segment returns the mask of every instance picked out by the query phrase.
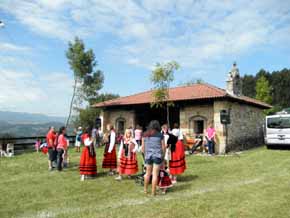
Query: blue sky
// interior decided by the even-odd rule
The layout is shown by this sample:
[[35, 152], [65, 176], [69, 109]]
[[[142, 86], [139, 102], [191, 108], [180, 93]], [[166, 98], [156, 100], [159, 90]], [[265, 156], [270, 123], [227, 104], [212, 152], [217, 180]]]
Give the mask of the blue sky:
[[65, 52], [68, 42], [76, 36], [82, 37], [87, 47], [94, 50], [100, 68], [105, 74], [105, 82], [102, 92], [118, 93], [123, 96], [143, 91], [152, 88], [149, 79], [150, 73], [156, 62], [163, 63], [174, 59], [181, 65], [181, 69], [177, 72], [174, 86], [192, 79], [201, 78], [207, 82], [215, 85], [224, 88], [226, 76], [231, 67], [233, 61], [237, 61], [241, 74], [253, 74], [262, 68], [271, 71], [290, 67], [290, 0], [281, 1], [269, 0], [245, 0], [241, 1], [221, 0], [117, 0], [90, 0], [86, 1], [78, 0], [71, 1], [67, 0], [0, 0], [0, 19], [7, 25], [0, 29], [0, 110], [6, 110], [37, 113], [62, 116], [68, 113], [69, 103], [72, 92], [72, 74], [67, 63]]

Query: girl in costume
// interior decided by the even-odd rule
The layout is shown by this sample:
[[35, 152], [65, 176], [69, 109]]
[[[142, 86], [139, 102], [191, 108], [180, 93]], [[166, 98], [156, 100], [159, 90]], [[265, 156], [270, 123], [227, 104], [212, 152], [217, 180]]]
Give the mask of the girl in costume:
[[174, 126], [173, 130], [172, 128], [172, 133], [178, 140], [175, 145], [171, 145], [171, 160], [169, 161], [169, 165], [170, 173], [172, 176], [172, 182], [173, 184], [177, 182], [177, 175], [178, 175], [182, 174], [185, 170], [186, 168], [185, 155], [184, 146], [182, 140], [183, 140], [183, 136], [181, 131], [179, 128], [178, 124], [175, 123]]
[[104, 157], [102, 165], [102, 168], [106, 169], [110, 169], [109, 174], [110, 175], [114, 175], [114, 171], [116, 170], [117, 166], [116, 147], [116, 135], [114, 127], [111, 125], [107, 125], [107, 129], [109, 132], [107, 138], [104, 140], [105, 144]]
[[173, 186], [170, 177], [169, 173], [166, 171], [166, 167], [163, 161], [163, 165], [162, 163], [159, 173], [158, 184], [159, 189], [161, 190], [162, 194], [166, 194], [167, 189]]
[[84, 144], [84, 148], [83, 148], [80, 160], [80, 168], [81, 181], [84, 181], [85, 179], [92, 178], [96, 177], [97, 173], [97, 169], [96, 156], [95, 149], [93, 143], [93, 139], [91, 135], [91, 132], [93, 132], [89, 129], [88, 128], [82, 136], [82, 143]]
[[116, 180], [120, 180], [122, 179], [122, 175], [128, 175], [128, 177], [137, 173], [138, 171], [138, 164], [137, 157], [136, 153], [138, 149], [138, 145], [135, 139], [133, 138], [132, 133], [130, 129], [127, 129], [123, 138], [121, 141], [120, 147], [118, 155], [119, 163], [118, 169], [119, 175], [116, 179]]

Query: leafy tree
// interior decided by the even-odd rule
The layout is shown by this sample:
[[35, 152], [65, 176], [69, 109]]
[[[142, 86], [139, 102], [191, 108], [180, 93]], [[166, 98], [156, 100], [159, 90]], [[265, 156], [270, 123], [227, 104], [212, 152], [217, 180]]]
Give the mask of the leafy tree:
[[[78, 109], [79, 115], [74, 120], [74, 125], [75, 127], [79, 126], [88, 127], [93, 127], [95, 124], [96, 119], [100, 114], [100, 109], [91, 107], [92, 106], [87, 106], [86, 108], [82, 109]], [[119, 97], [119, 95], [107, 93], [103, 94], [100, 94], [93, 99], [90, 100], [90, 105], [92, 105], [99, 102], [103, 102], [109, 100], [114, 99]]]
[[203, 79], [199, 78], [193, 78], [195, 79], [191, 79], [186, 82], [180, 83], [180, 86], [188, 86], [196, 84], [204, 84], [205, 82]]
[[269, 104], [273, 103], [272, 102], [271, 89], [272, 89], [270, 85], [268, 80], [267, 80], [265, 76], [261, 76], [257, 81], [256, 88], [256, 99], [260, 100]]
[[250, 97], [255, 98], [256, 94], [256, 88], [255, 90], [256, 84], [256, 77], [251, 75], [244, 75], [246, 76], [242, 77], [242, 85], [243, 95]]
[[92, 49], [86, 50], [84, 44], [82, 40], [76, 37], [74, 42], [69, 42], [68, 49], [66, 52], [66, 56], [71, 69], [74, 75], [74, 82], [72, 99], [71, 99], [69, 115], [65, 126], [68, 126], [71, 116], [72, 110], [77, 108], [82, 104], [84, 100], [89, 101], [97, 96], [98, 92], [102, 87], [104, 79], [103, 72], [94, 68], [98, 65], [97, 64], [94, 53]]
[[117, 95], [119, 94], [106, 93], [102, 93], [100, 94], [99, 94], [93, 98], [91, 98], [89, 102], [91, 106], [92, 105], [100, 102], [108, 101], [107, 100], [115, 99], [121, 96]]
[[275, 71], [271, 72], [271, 73], [263, 69], [262, 69], [254, 76], [250, 76], [246, 75], [242, 78], [243, 80], [243, 94], [250, 97], [256, 97], [256, 89], [255, 91], [256, 84], [258, 79], [263, 76], [268, 80], [269, 84], [272, 88], [270, 91], [272, 99], [272, 103], [273, 107], [269, 112], [270, 113], [274, 113], [278, 111], [280, 111], [284, 108], [290, 107], [290, 93], [289, 89], [290, 85], [290, 69], [285, 68], [280, 71]]
[[167, 121], [168, 125], [170, 123], [169, 116], [169, 107], [173, 105], [173, 104], [174, 103], [169, 101], [169, 91], [170, 85], [174, 80], [174, 72], [179, 69], [179, 65], [176, 61], [172, 61], [165, 64], [163, 64], [157, 63], [154, 70], [152, 71], [151, 76], [151, 82], [152, 82], [154, 86], [153, 99], [154, 99], [152, 103], [151, 102], [151, 107], [162, 107], [166, 106], [167, 114]]

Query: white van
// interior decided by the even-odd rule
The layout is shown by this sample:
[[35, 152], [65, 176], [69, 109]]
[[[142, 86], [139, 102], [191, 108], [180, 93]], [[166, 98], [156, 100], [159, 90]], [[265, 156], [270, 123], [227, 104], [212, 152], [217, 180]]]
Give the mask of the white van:
[[267, 116], [265, 122], [265, 132], [264, 136], [265, 138], [265, 142], [268, 148], [273, 147], [273, 145], [290, 145], [290, 114], [284, 114], [286, 113], [282, 114], [279, 114], [275, 115]]

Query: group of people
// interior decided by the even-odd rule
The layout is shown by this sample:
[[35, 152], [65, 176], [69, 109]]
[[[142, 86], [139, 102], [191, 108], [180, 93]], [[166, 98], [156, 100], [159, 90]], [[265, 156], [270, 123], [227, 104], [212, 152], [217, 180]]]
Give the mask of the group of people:
[[[104, 151], [102, 165], [102, 169], [108, 169], [108, 174], [112, 176], [116, 174], [116, 180], [121, 181], [125, 176], [130, 177], [138, 173], [139, 169], [137, 155], [138, 151], [143, 159], [144, 166], [144, 193], [148, 193], [148, 187], [151, 182], [152, 186], [151, 192], [154, 196], [158, 185], [162, 192], [165, 193], [167, 188], [172, 187], [177, 181], [177, 176], [183, 174], [186, 169], [185, 151], [183, 141], [183, 133], [176, 123], [171, 130], [167, 124], [161, 126], [157, 120], [152, 120], [144, 133], [142, 127], [138, 125], [135, 130], [131, 128], [125, 130], [124, 136], [119, 137], [115, 130], [113, 125], [107, 125], [107, 131], [102, 137], [102, 142], [104, 145]], [[80, 159], [79, 168], [82, 181], [97, 176], [97, 171], [96, 148], [99, 144], [101, 134], [98, 129], [87, 128], [84, 131], [80, 126], [76, 133], [76, 151], [80, 152], [81, 144], [83, 147]], [[61, 171], [65, 165], [68, 150], [69, 142], [65, 137], [66, 131], [65, 127], [61, 127], [56, 134], [53, 127], [51, 127], [46, 138], [48, 150], [49, 164], [49, 170], [52, 170], [56, 161], [57, 170]], [[211, 125], [206, 134], [209, 140], [209, 149], [212, 153], [213, 141], [215, 132]]]
[[61, 127], [57, 133], [54, 128], [55, 127], [50, 127], [49, 131], [46, 136], [46, 142], [48, 154], [48, 164], [50, 172], [54, 168], [56, 167], [58, 171], [60, 171], [65, 167], [67, 163], [68, 151], [69, 142], [66, 137], [66, 129], [65, 127]]
[[[155, 120], [150, 122], [146, 132], [143, 133], [142, 127], [138, 126], [134, 131], [132, 128], [126, 129], [124, 134], [121, 138], [117, 137], [117, 133], [112, 125], [107, 125], [107, 132], [104, 136], [103, 142], [105, 146], [102, 164], [102, 169], [108, 169], [108, 174], [111, 175], [119, 174], [115, 179], [120, 181], [125, 176], [130, 177], [138, 173], [139, 169], [137, 155], [139, 151], [145, 164], [144, 187], [144, 192], [147, 193], [148, 186], [151, 181], [152, 185], [152, 194], [156, 195], [156, 187], [159, 186], [163, 193], [177, 181], [177, 176], [183, 173], [186, 168], [184, 146], [182, 142], [183, 138], [182, 133], [176, 123], [171, 132], [166, 124], [161, 128], [159, 122]], [[95, 147], [93, 143], [93, 138], [91, 133], [91, 129], [87, 129], [81, 137], [81, 141], [84, 146], [80, 160], [80, 172], [82, 181], [86, 179], [96, 177], [97, 173], [97, 168]]]

